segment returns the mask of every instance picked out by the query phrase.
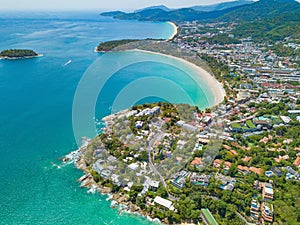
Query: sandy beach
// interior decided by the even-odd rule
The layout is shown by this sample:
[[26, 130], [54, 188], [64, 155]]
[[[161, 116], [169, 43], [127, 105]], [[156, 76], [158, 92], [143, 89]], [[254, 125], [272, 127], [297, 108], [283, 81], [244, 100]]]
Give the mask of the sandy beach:
[[172, 25], [174, 31], [171, 37], [167, 39], [167, 41], [171, 40], [177, 35], [178, 29], [178, 27], [174, 24], [176, 23], [170, 22], [166, 22], [171, 25]]
[[164, 57], [168, 57], [169, 58], [174, 59], [183, 63], [187, 66], [193, 69], [204, 81], [210, 88], [214, 94], [215, 100], [214, 98], [214, 103], [210, 106], [212, 107], [221, 103], [226, 95], [225, 89], [224, 89], [222, 84], [213, 76], [208, 72], [202, 68], [184, 59], [180, 58], [174, 56], [161, 53], [153, 52], [139, 49], [135, 49], [133, 50], [128, 50], [131, 51], [138, 51], [147, 53], [151, 54], [155, 54], [160, 55]]

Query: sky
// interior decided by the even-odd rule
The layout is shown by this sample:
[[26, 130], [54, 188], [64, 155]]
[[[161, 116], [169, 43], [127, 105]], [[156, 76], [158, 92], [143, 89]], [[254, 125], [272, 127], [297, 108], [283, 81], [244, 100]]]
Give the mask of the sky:
[[13, 10], [17, 11], [24, 10], [69, 10], [67, 9], [80, 10], [88, 9], [103, 10], [115, 10], [117, 9], [122, 10], [138, 9], [143, 8], [148, 6], [159, 5], [163, 4], [171, 8], [176, 8], [197, 5], [207, 5], [222, 2], [231, 1], [233, 0], [0, 0], [0, 10]]

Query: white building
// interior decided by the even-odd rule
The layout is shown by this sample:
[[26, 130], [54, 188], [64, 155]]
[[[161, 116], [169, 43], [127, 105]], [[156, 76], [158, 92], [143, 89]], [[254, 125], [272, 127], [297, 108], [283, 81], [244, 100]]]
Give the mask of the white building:
[[154, 200], [154, 204], [155, 203], [159, 205], [163, 206], [168, 209], [174, 211], [175, 209], [172, 202], [159, 196], [156, 196]]

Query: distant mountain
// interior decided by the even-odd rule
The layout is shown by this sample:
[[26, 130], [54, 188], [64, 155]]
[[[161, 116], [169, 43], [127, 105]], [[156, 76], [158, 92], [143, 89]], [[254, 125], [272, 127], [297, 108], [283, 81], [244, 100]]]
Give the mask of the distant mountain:
[[172, 10], [167, 7], [163, 5], [159, 5], [157, 6], [152, 6], [137, 10], [133, 11], [136, 13], [146, 10], [159, 9], [166, 11], [170, 11]]
[[101, 15], [105, 16], [109, 16], [113, 17], [117, 19], [129, 20], [152, 21], [175, 21], [173, 22], [190, 21], [199, 20], [214, 19], [227, 14], [242, 6], [236, 6], [238, 7], [229, 8], [222, 10], [215, 11], [209, 12], [202, 12], [189, 8], [185, 8], [167, 11], [159, 8], [155, 9], [148, 9], [137, 12], [131, 13], [126, 13], [118, 11], [101, 13]]
[[[238, 22], [238, 26], [231, 32], [238, 38], [250, 36], [257, 40], [265, 39], [275, 41], [287, 37], [300, 38], [300, 3], [294, 0], [262, 0], [249, 4], [245, 4], [224, 9], [207, 12], [198, 11], [192, 8], [186, 8], [166, 11], [160, 8], [148, 9], [133, 13], [126, 13], [118, 11], [115, 12], [101, 13], [105, 16], [111, 16], [118, 19], [153, 21], [171, 21], [175, 22], [192, 21], [196, 20], [213, 22], [217, 21], [222, 22]], [[213, 7], [221, 8], [228, 5], [222, 3]], [[235, 2], [247, 2], [245, 0]]]
[[239, 0], [235, 1], [229, 2], [224, 2], [216, 4], [210, 5], [202, 5], [190, 7], [191, 8], [197, 11], [208, 12], [220, 10], [222, 10], [234, 7], [239, 6], [250, 4], [251, 4], [255, 1], [249, 0]]
[[110, 17], [116, 18], [120, 18], [124, 15], [126, 15], [126, 13], [121, 11], [112, 11], [108, 12], [104, 12], [99, 15]]

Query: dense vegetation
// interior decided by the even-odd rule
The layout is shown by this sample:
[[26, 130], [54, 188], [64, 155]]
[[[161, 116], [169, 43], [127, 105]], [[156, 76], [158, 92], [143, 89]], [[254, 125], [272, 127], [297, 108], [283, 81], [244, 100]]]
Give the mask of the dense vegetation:
[[237, 1], [223, 2], [211, 5], [203, 5], [190, 7], [193, 9], [199, 11], [206, 12], [220, 10], [226, 9], [234, 7], [248, 4], [252, 4], [254, 2], [250, 0], [235, 0]]
[[[138, 42], [140, 42], [139, 41], [143, 43], [144, 42], [150, 43], [150, 41], [160, 41], [164, 39], [156, 39], [148, 38], [146, 39], [129, 39], [115, 40], [111, 41], [103, 42], [98, 45], [97, 50], [99, 52], [105, 52], [114, 50], [116, 48], [123, 46], [123, 45], [126, 46], [131, 43]], [[138, 44], [134, 45], [137, 46], [138, 46]], [[124, 50], [123, 48], [122, 50]]]
[[[226, 21], [232, 21], [236, 20], [243, 21], [252, 21], [265, 19], [280, 18], [283, 14], [287, 14], [287, 15], [291, 13], [293, 14], [299, 10], [300, 4], [297, 2], [293, 0], [261, 0], [249, 5], [245, 5], [235, 10], [234, 11], [219, 18], [219, 20]], [[290, 18], [285, 18], [288, 19]]]
[[102, 13], [101, 15], [106, 16], [111, 16], [117, 19], [131, 20], [152, 21], [172, 21], [176, 22], [189, 21], [199, 20], [212, 19], [219, 17], [231, 12], [232, 11], [236, 8], [240, 7], [242, 6], [238, 6], [238, 7], [229, 8], [221, 10], [208, 12], [203, 12], [195, 10], [191, 8], [176, 9], [176, 10], [167, 11], [160, 9], [147, 9], [139, 12], [129, 13], [120, 12], [120, 11]]
[[[235, 37], [241, 38], [252, 37], [256, 41], [264, 40], [265, 41], [276, 41], [284, 39], [286, 37], [290, 37], [296, 39], [300, 38], [300, 24], [298, 19], [298, 22], [292, 21], [288, 21], [282, 16], [283, 18], [278, 17], [271, 19], [251, 21], [252, 22], [242, 22], [231, 32], [237, 36]], [[300, 12], [299, 10], [299, 14], [300, 16]]]
[[134, 42], [139, 41], [138, 39], [125, 39], [123, 40], [117, 40], [104, 42], [99, 44], [97, 48], [97, 51], [102, 52], [110, 51], [115, 48], [119, 46]]
[[34, 57], [38, 55], [37, 53], [32, 50], [22, 49], [12, 49], [8, 50], [5, 50], [0, 53], [0, 57], [13, 58], [17, 58], [30, 57]]
[[231, 32], [238, 38], [245, 38], [251, 36], [255, 40], [261, 40], [261, 39], [273, 41], [280, 40], [286, 37], [300, 38], [300, 4], [293, 0], [261, 0], [251, 4], [245, 4], [240, 6], [232, 7], [221, 10], [207, 12], [199, 11], [193, 8], [186, 8], [167, 11], [158, 8], [142, 10], [134, 13], [126, 13], [118, 11], [114, 12], [102, 13], [103, 16], [111, 16], [118, 19], [126, 19], [152, 21], [172, 21], [177, 22], [192, 21], [196, 20], [201, 21], [213, 21], [238, 22], [238, 26]]
[[207, 38], [202, 38], [202, 40], [206, 40], [208, 43], [213, 44], [225, 45], [226, 44], [238, 44], [242, 42], [238, 39], [229, 37], [228, 35], [224, 34], [219, 34], [221, 35], [217, 35], [213, 37]]

